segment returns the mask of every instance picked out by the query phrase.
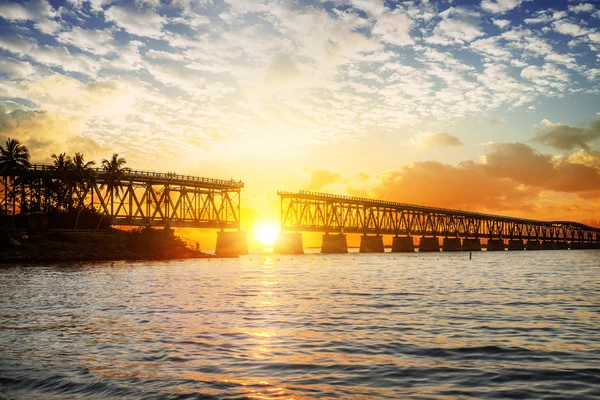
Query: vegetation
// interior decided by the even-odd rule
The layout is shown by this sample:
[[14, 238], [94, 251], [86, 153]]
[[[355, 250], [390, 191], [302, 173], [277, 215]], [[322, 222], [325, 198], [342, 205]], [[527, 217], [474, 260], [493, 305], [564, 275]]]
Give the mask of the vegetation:
[[[34, 261], [128, 259], [157, 259], [202, 257], [207, 255], [189, 249], [181, 239], [174, 235], [172, 229], [154, 229], [147, 227], [126, 232], [110, 228], [110, 221], [103, 212], [90, 206], [86, 199], [93, 194], [95, 171], [93, 161], [86, 161], [82, 153], [75, 153], [72, 157], [66, 153], [52, 154], [53, 164], [44, 171], [32, 168], [28, 149], [15, 139], [8, 139], [5, 145], [0, 147], [0, 175], [2, 182], [0, 221], [0, 261]], [[115, 152], [110, 159], [103, 159], [101, 166], [105, 182], [100, 188], [110, 195], [110, 214], [114, 212], [112, 204], [115, 196], [120, 199], [120, 183], [130, 169], [125, 166], [126, 160]], [[49, 233], [21, 233], [31, 228], [37, 217], [44, 222], [44, 228], [33, 229]], [[81, 230], [96, 230], [101, 229], [102, 234], [85, 233]], [[63, 230], [72, 230], [77, 232], [70, 233]], [[27, 196], [24, 190], [27, 185]]]

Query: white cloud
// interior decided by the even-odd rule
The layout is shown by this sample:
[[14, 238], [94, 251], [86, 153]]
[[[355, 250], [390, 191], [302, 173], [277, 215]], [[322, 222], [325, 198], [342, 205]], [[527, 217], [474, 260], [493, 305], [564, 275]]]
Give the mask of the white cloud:
[[140, 9], [129, 6], [112, 6], [104, 12], [106, 19], [113, 22], [118, 26], [131, 34], [143, 37], [159, 38], [163, 35], [162, 31], [162, 27], [166, 21], [162, 16], [148, 9]]
[[394, 13], [389, 13], [379, 16], [375, 25], [372, 30], [373, 34], [380, 37], [383, 41], [391, 44], [400, 46], [412, 44], [413, 42], [409, 32], [413, 22], [410, 17], [402, 12], [392, 12]]
[[427, 38], [426, 41], [433, 44], [447, 45], [456, 44], [462, 44], [469, 42], [481, 36], [485, 33], [479, 28], [479, 14], [462, 8], [456, 8], [452, 7], [439, 14], [442, 19], [433, 31], [433, 35]]
[[73, 27], [71, 31], [60, 33], [57, 38], [60, 42], [74, 46], [82, 50], [98, 55], [105, 55], [115, 51], [115, 46], [111, 43], [112, 39], [110, 32], [106, 31], [91, 29], [83, 29], [79, 27]]
[[562, 64], [571, 69], [577, 69], [578, 65], [576, 60], [574, 56], [569, 54], [549, 53], [545, 58], [546, 61], [554, 62], [560, 64]]
[[16, 34], [7, 33], [7, 34], [0, 35], [0, 48], [3, 48], [13, 53], [21, 55], [27, 54], [31, 50], [37, 46], [37, 42], [33, 39], [24, 37], [20, 35]]
[[510, 24], [510, 20], [502, 19], [492, 19], [492, 20], [494, 24], [495, 25], [502, 29], [509, 25]]
[[568, 8], [570, 12], [576, 13], [587, 12], [592, 12], [596, 10], [595, 6], [593, 4], [587, 3], [583, 3], [575, 5], [570, 5]]
[[36, 75], [36, 71], [29, 62], [24, 62], [8, 57], [4, 58], [0, 58], [0, 73], [5, 74], [11, 79], [23, 80], [24, 79], [30, 79]]
[[20, 3], [6, 2], [0, 4], [0, 16], [10, 21], [34, 21], [34, 27], [44, 34], [52, 34], [60, 30], [60, 24], [52, 19], [56, 16], [56, 12], [47, 0], [34, 0]]
[[482, 9], [489, 12], [498, 14], [504, 13], [513, 9], [517, 7], [521, 4], [523, 0], [482, 0], [481, 5]]
[[589, 32], [587, 29], [580, 26], [571, 22], [569, 22], [564, 20], [560, 20], [553, 23], [553, 28], [558, 32], [562, 34], [576, 37], [585, 35]]

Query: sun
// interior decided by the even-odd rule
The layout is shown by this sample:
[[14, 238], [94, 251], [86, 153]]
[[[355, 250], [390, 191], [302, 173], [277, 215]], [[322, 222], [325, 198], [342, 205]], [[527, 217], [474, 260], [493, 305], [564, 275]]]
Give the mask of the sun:
[[256, 241], [261, 244], [267, 246], [273, 246], [275, 242], [277, 235], [280, 230], [280, 228], [276, 223], [272, 222], [261, 222], [254, 224], [253, 229], [254, 236]]

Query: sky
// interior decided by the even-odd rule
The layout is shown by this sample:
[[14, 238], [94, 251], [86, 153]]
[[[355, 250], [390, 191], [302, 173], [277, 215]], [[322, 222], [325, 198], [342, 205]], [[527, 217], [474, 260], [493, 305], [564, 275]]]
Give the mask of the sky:
[[49, 162], [52, 153], [78, 151], [98, 162], [116, 152], [127, 159], [130, 168], [244, 180], [243, 201], [245, 223], [278, 219], [278, 190], [309, 190], [550, 220], [575, 220], [600, 227], [600, 2], [593, 0], [465, 0], [427, 1], [340, 0], [326, 1], [188, 0], [120, 0], [16, 1], [0, 0], [0, 142], [11, 136], [29, 147], [34, 162]]

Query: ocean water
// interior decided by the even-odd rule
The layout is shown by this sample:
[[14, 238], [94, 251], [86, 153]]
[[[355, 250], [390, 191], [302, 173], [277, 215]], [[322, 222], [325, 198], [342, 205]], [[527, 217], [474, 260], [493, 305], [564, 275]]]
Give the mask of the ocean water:
[[298, 256], [249, 255], [236, 259], [212, 259], [160, 262], [117, 262], [0, 267], [0, 399], [210, 399], [325, 398], [352, 399], [391, 398], [447, 399], [452, 398], [563, 399], [600, 399], [600, 251], [590, 251], [494, 252], [469, 253], [304, 255]]

